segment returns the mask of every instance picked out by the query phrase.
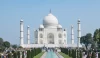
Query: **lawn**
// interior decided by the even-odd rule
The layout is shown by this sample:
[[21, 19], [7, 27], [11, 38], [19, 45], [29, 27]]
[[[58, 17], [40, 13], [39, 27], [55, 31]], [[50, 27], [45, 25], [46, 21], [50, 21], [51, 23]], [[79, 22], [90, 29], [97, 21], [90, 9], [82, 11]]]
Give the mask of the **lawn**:
[[33, 58], [39, 58], [45, 53], [43, 52], [40, 53]]
[[71, 57], [70, 57], [67, 55], [61, 52], [58, 53], [63, 56], [65, 58], [73, 58]]

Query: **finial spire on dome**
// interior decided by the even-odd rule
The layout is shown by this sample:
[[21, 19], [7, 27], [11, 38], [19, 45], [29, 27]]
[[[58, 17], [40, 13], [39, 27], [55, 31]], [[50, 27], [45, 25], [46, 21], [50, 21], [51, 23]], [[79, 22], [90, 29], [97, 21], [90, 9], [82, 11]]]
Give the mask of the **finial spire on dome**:
[[51, 10], [50, 8], [50, 12], [51, 14]]
[[22, 17], [20, 21], [22, 21], [23, 23], [23, 21]]

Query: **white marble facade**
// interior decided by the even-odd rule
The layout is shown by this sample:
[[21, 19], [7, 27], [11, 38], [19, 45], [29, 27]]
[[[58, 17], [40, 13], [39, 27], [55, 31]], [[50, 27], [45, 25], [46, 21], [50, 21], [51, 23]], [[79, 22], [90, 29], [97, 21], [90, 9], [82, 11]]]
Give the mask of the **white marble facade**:
[[67, 42], [67, 34], [65, 28], [64, 30], [60, 24], [59, 24], [57, 19], [53, 14], [49, 13], [48, 15], [44, 17], [43, 22], [44, 23], [40, 25], [38, 30], [36, 30], [34, 31], [35, 43], [40, 44], [66, 44]]
[[23, 20], [20, 21], [20, 46], [28, 48], [31, 47], [29, 48], [36, 47], [44, 47], [42, 46], [49, 47], [78, 47], [80, 43], [79, 44], [80, 40], [80, 34], [81, 32], [80, 27], [81, 29], [80, 25], [80, 21], [78, 19], [78, 31], [79, 29], [78, 34], [78, 41], [76, 45], [74, 42], [74, 34], [73, 25], [71, 28], [71, 40], [72, 44], [67, 44], [67, 30], [66, 29], [61, 26], [63, 25], [60, 25], [57, 18], [50, 12], [48, 15], [43, 18], [43, 23], [41, 24], [40, 25], [38, 29], [34, 30], [34, 41], [35, 43], [34, 44], [30, 44], [30, 34], [29, 25], [27, 28], [27, 44], [24, 44], [24, 28], [23, 30], [24, 25], [23, 24]]

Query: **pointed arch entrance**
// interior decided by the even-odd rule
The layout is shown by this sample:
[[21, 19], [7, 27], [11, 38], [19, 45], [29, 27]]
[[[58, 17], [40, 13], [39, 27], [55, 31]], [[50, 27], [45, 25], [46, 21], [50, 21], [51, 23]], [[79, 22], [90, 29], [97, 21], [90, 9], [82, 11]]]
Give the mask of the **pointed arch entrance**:
[[54, 44], [54, 34], [53, 33], [49, 33], [47, 36], [47, 40], [48, 44]]

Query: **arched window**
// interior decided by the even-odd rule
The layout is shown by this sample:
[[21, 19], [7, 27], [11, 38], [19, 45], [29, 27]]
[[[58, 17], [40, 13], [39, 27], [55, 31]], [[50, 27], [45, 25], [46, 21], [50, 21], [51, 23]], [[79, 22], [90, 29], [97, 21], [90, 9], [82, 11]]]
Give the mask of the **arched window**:
[[58, 34], [58, 37], [61, 38], [62, 38], [62, 34]]
[[40, 38], [43, 38], [43, 34], [40, 34]]
[[39, 31], [43, 31], [43, 28], [39, 28]]

